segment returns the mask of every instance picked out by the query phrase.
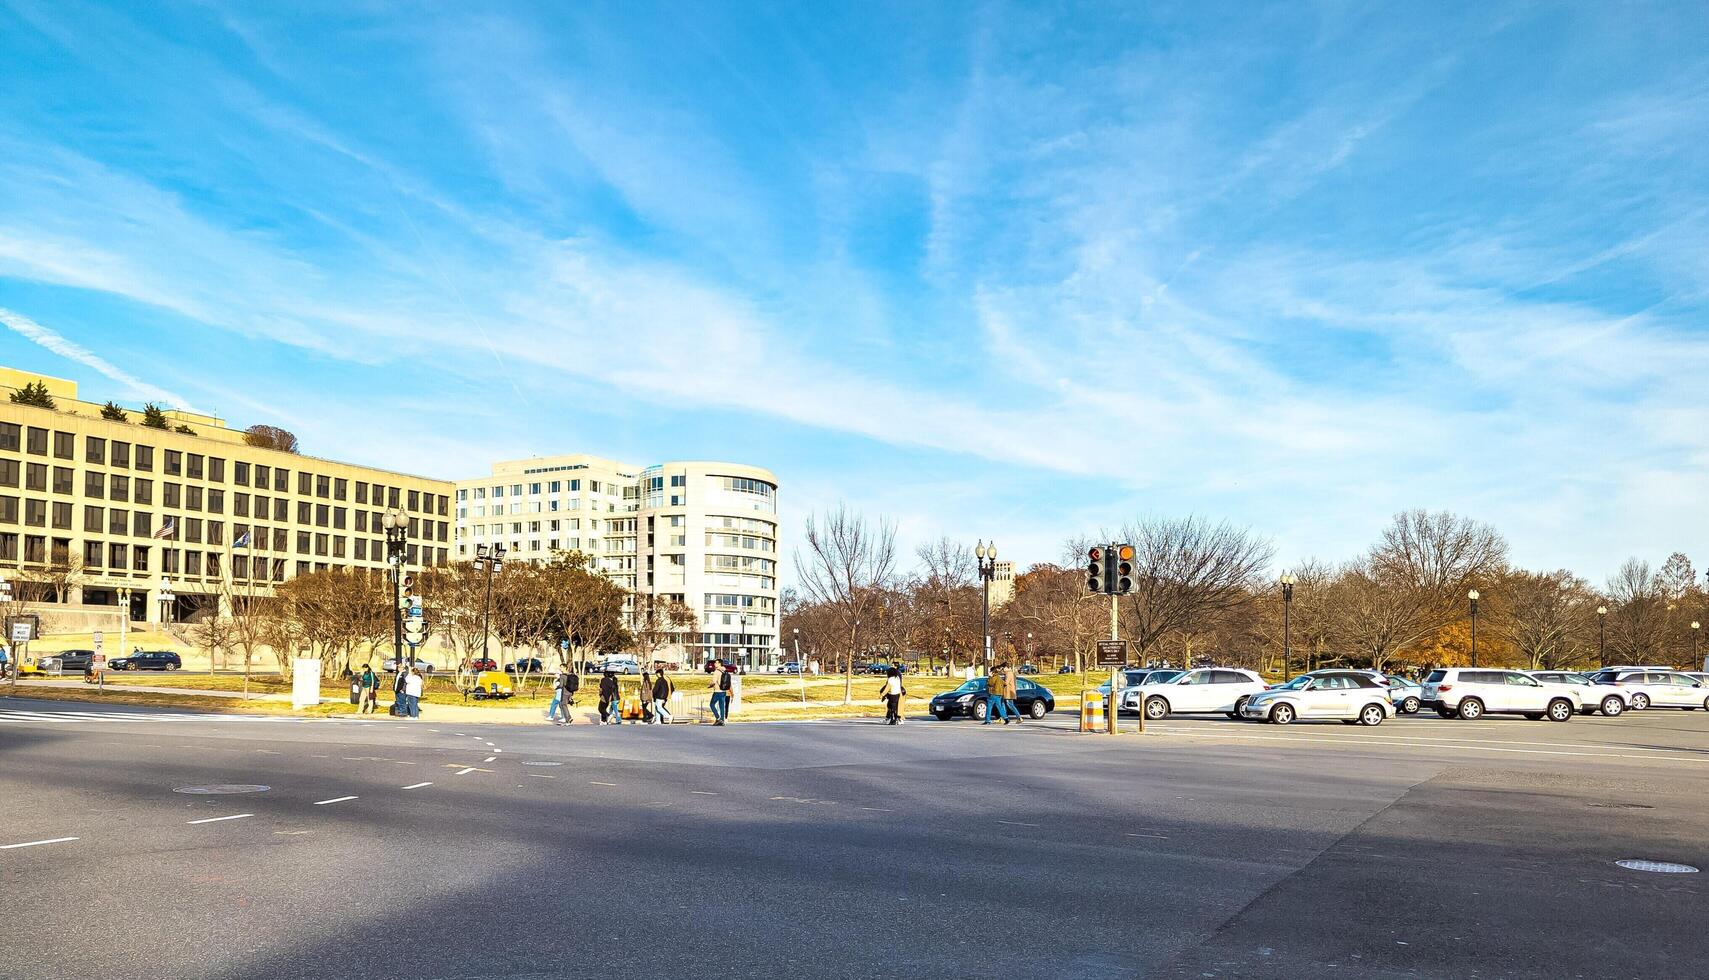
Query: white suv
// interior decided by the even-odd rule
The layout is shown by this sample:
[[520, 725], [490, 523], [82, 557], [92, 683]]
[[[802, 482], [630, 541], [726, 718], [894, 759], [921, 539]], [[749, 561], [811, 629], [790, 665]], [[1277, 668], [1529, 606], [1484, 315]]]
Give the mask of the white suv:
[[1535, 721], [1544, 718], [1559, 722], [1569, 721], [1582, 705], [1579, 695], [1572, 688], [1544, 685], [1521, 671], [1460, 668], [1441, 668], [1432, 671], [1425, 680], [1421, 700], [1423, 706], [1433, 708], [1444, 718], [1457, 716], [1462, 719], [1473, 720], [1487, 713], [1520, 714]]
[[1147, 719], [1160, 720], [1172, 714], [1205, 713], [1223, 713], [1235, 718], [1247, 699], [1266, 690], [1266, 685], [1260, 676], [1250, 670], [1218, 667], [1191, 670], [1163, 683], [1147, 683], [1125, 690], [1121, 707], [1131, 711], [1143, 708]]
[[1649, 667], [1645, 668], [1612, 668], [1599, 671], [1590, 678], [1600, 693], [1611, 690], [1625, 694], [1629, 708], [1640, 710], [1651, 707], [1670, 707], [1694, 710], [1701, 707], [1709, 710], [1709, 688], [1685, 673], [1665, 668]]
[[1598, 689], [1586, 675], [1577, 672], [1554, 670], [1526, 672], [1546, 687], [1556, 687], [1569, 689], [1575, 693], [1581, 706], [1581, 712], [1588, 715], [1599, 712], [1610, 717], [1619, 716], [1628, 706], [1625, 692], [1610, 691], [1606, 688]]

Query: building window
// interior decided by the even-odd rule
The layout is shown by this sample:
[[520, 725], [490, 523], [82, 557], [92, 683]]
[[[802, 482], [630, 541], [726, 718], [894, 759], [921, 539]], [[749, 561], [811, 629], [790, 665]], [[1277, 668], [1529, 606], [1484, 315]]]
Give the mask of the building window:
[[144, 538], [152, 538], [152, 515], [148, 512], [136, 510], [133, 514], [133, 536]]
[[163, 491], [163, 506], [176, 509], [181, 508], [181, 497], [182, 489], [180, 484], [174, 483], [165, 483]]
[[296, 538], [296, 553], [305, 555], [310, 553], [311, 545], [311, 536], [310, 532], [304, 531], [298, 531]]
[[299, 495], [308, 496], [312, 494], [313, 490], [313, 479], [312, 474], [305, 472], [298, 472], [298, 484], [297, 491]]
[[420, 508], [420, 492], [416, 490], [409, 490], [407, 498], [407, 510], [412, 511], [418, 511]]
[[169, 574], [177, 574], [180, 570], [180, 552], [173, 548], [163, 548], [162, 571]]
[[134, 480], [133, 489], [134, 503], [148, 505], [152, 504], [152, 480], [138, 478]]
[[69, 495], [74, 492], [74, 470], [69, 467], [62, 467], [56, 466], [53, 470], [53, 492], [57, 494]]
[[343, 501], [347, 498], [348, 484], [348, 480], [344, 478], [336, 478], [333, 484], [333, 496], [335, 500]]
[[248, 486], [250, 479], [250, 463], [243, 461], [234, 461], [233, 466], [233, 483], [240, 486]]
[[322, 498], [326, 498], [330, 496], [331, 492], [331, 478], [326, 475], [317, 475], [316, 482], [315, 495]]
[[208, 480], [212, 482], [225, 483], [225, 459], [216, 457], [209, 457], [208, 462]]
[[233, 512], [234, 516], [243, 517], [249, 517], [249, 510], [250, 494], [239, 492], [235, 492], [233, 496]]
[[183, 540], [190, 543], [200, 543], [202, 539], [202, 519], [188, 518], [183, 521]]
[[129, 510], [113, 508], [108, 511], [108, 533], [118, 535], [125, 535], [130, 531], [129, 521]]
[[52, 526], [57, 529], [64, 529], [68, 530], [72, 529], [73, 517], [72, 505], [68, 502], [54, 502], [52, 506]]
[[202, 510], [204, 492], [202, 487], [187, 484], [185, 488], [185, 509], [198, 511]]
[[108, 545], [108, 567], [114, 569], [124, 569], [128, 567], [128, 546], [124, 544], [113, 543]]
[[139, 571], [147, 571], [149, 567], [149, 547], [139, 545], [133, 547], [133, 569]]
[[217, 489], [209, 489], [207, 492], [207, 510], [211, 513], [224, 514], [224, 494], [223, 490]]
[[84, 531], [91, 533], [101, 533], [104, 526], [104, 507], [92, 505], [85, 505], [85, 512]]
[[114, 474], [110, 477], [109, 490], [109, 499], [119, 501], [127, 501], [129, 497], [129, 477]]
[[[273, 498], [273, 520], [277, 522], [284, 522], [288, 520], [288, 502], [285, 498], [279, 497]], [[263, 516], [258, 513], [257, 516]]]
[[312, 503], [305, 501], [299, 501], [297, 507], [297, 523], [306, 525], [312, 523], [312, 511], [313, 507]]
[[27, 452], [34, 455], [46, 456], [48, 452], [48, 429], [28, 426], [27, 433]]
[[97, 499], [103, 499], [105, 492], [105, 476], [100, 472], [88, 471], [85, 477], [85, 496]]
[[270, 467], [262, 464], [256, 464], [254, 468], [254, 478], [253, 487], [260, 489], [267, 489], [270, 482]]
[[74, 452], [75, 436], [71, 433], [54, 431], [54, 456], [61, 459], [70, 460], [74, 458]]
[[183, 452], [175, 450], [165, 450], [165, 457], [164, 472], [168, 475], [181, 476], [183, 472]]
[[357, 481], [355, 485], [355, 502], [359, 504], [364, 504], [368, 503], [368, 483], [365, 481]]
[[85, 542], [83, 561], [86, 567], [99, 568], [104, 565], [104, 547], [102, 542]]
[[0, 459], [0, 486], [16, 488], [19, 486], [19, 462], [11, 459]]
[[188, 477], [199, 480], [204, 478], [205, 472], [204, 466], [205, 460], [201, 454], [192, 453], [188, 455]]
[[153, 469], [153, 446], [137, 445], [135, 455], [135, 469], [151, 473]]
[[130, 464], [130, 443], [115, 440], [110, 443], [110, 465], [117, 467], [128, 468]]
[[282, 468], [276, 468], [274, 471], [274, 482], [273, 486], [276, 493], [287, 493], [289, 489], [289, 470]]
[[202, 554], [198, 551], [184, 551], [184, 574], [192, 576], [199, 576], [201, 573], [201, 564]]
[[21, 427], [15, 423], [0, 423], [0, 450], [19, 452]]

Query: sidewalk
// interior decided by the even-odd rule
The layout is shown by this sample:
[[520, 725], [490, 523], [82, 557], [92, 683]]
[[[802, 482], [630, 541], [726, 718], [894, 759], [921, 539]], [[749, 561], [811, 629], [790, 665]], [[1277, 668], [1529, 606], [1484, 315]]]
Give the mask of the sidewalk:
[[[257, 694], [245, 695], [239, 692], [123, 684], [114, 684], [106, 687], [104, 691], [122, 693], [133, 692], [258, 701], [280, 701], [288, 703], [291, 699], [288, 694]], [[102, 689], [97, 685], [87, 683], [80, 679], [32, 680], [19, 684], [20, 692], [35, 687], [87, 690], [99, 696]]]

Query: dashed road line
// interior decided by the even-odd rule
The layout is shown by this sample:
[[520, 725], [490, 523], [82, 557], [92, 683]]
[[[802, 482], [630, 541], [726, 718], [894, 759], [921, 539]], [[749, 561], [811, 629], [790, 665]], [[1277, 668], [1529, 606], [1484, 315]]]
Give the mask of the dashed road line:
[[556, 779], [556, 777], [551, 775], [538, 774], [534, 773], [527, 773], [526, 775], [536, 778]]
[[460, 776], [475, 771], [475, 767], [466, 767], [457, 771], [455, 774]]
[[718, 793], [707, 791], [689, 791], [693, 795], [703, 795], [714, 796], [719, 795]]
[[433, 785], [432, 781], [426, 781], [402, 787], [403, 790], [412, 790], [422, 788]]
[[58, 838], [48, 839], [4, 845], [0, 845], [0, 850], [24, 848], [42, 845], [76, 841], [81, 839], [77, 837], [64, 837]]
[[247, 818], [254, 815], [250, 813], [239, 814], [188, 821], [187, 823], [191, 825], [203, 824]]
[[496, 756], [489, 756], [482, 761], [488, 763], [495, 761]]
[[1137, 833], [1126, 833], [1125, 836], [1129, 837], [1144, 838], [1169, 839], [1168, 835]]
[[316, 802], [313, 805], [319, 806], [333, 804], [358, 799], [359, 796], [351, 795]]
[[1010, 826], [1031, 827], [1035, 828], [1040, 826], [1039, 824], [1022, 822], [1006, 821], [999, 820], [997, 823]]

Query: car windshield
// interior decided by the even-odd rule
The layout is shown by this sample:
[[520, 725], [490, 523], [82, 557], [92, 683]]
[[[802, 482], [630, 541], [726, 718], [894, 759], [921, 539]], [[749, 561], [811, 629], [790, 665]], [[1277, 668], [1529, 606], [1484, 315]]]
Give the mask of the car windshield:
[[1153, 670], [1146, 676], [1146, 684], [1156, 684], [1167, 683], [1180, 677], [1185, 672], [1180, 670]]
[[1293, 691], [1302, 690], [1309, 685], [1311, 678], [1307, 676], [1303, 675], [1294, 678], [1286, 683], [1279, 685], [1273, 689], [1280, 690], [1288, 690]]
[[973, 693], [985, 690], [986, 682], [984, 678], [976, 678], [966, 682], [952, 692], [956, 694]]

